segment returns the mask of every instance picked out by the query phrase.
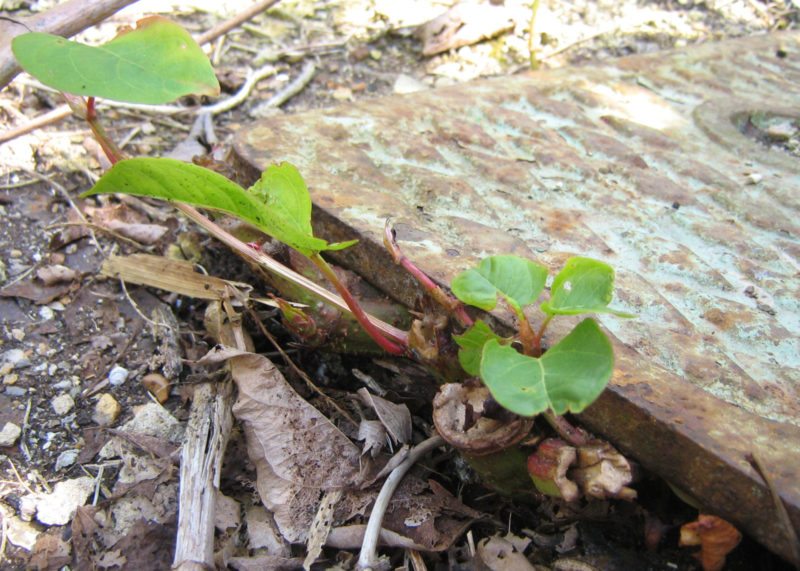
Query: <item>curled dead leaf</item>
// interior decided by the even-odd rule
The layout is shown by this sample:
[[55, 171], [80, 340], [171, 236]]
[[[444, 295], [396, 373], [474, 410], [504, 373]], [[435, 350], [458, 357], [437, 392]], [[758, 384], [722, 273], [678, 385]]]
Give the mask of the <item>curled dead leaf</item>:
[[680, 532], [680, 546], [692, 546], [701, 545], [701, 551], [695, 555], [700, 561], [703, 571], [720, 571], [724, 567], [726, 556], [737, 546], [741, 539], [741, 534], [733, 525], [719, 517], [711, 515], [700, 514], [697, 521], [692, 522], [682, 525]]
[[537, 489], [541, 492], [548, 495], [562, 498], [566, 501], [575, 501], [581, 496], [577, 485], [567, 478], [567, 472], [575, 461], [577, 456], [576, 449], [568, 445], [562, 440], [555, 438], [548, 438], [541, 443], [534, 453], [529, 456], [527, 465], [529, 473]]
[[411, 415], [406, 405], [399, 405], [372, 394], [365, 388], [360, 388], [357, 393], [364, 403], [364, 404], [373, 408], [379, 420], [383, 425], [390, 436], [397, 444], [404, 444], [410, 442], [412, 431]]
[[636, 491], [626, 486], [633, 480], [631, 467], [627, 459], [607, 442], [595, 441], [586, 445], [578, 447], [576, 467], [570, 470], [569, 475], [585, 495], [599, 499], [616, 498], [630, 501], [636, 498]]

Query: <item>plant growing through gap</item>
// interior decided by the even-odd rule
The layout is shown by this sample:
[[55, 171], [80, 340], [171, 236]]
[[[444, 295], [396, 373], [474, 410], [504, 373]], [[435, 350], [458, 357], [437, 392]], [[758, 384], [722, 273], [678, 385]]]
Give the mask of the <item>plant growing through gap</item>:
[[[215, 172], [200, 166], [164, 158], [128, 158], [108, 136], [97, 119], [95, 97], [138, 103], [165, 103], [188, 94], [218, 94], [219, 86], [207, 58], [185, 30], [162, 17], [141, 19], [135, 30], [127, 30], [103, 46], [91, 47], [46, 34], [34, 33], [17, 36], [11, 46], [21, 66], [44, 83], [63, 92], [75, 112], [86, 120], [113, 166], [83, 197], [102, 193], [122, 193], [159, 198], [178, 203], [181, 210], [236, 250], [245, 254], [249, 249], [186, 204], [233, 214], [308, 258], [334, 286], [363, 328], [387, 353], [413, 355], [408, 336], [369, 317], [321, 255], [348, 247], [356, 242], [329, 243], [313, 235], [311, 224], [311, 201], [304, 179], [293, 165], [285, 163], [268, 167], [257, 182], [246, 189]], [[532, 261], [508, 255], [491, 256], [456, 277], [450, 285], [456, 300], [402, 255], [388, 226], [384, 242], [395, 261], [409, 271], [466, 331], [454, 338], [459, 347], [458, 361], [468, 374], [480, 377], [500, 405], [519, 416], [543, 415], [561, 435], [573, 429], [559, 414], [582, 411], [598, 397], [610, 379], [613, 368], [612, 345], [593, 318], [584, 318], [569, 334], [545, 351], [541, 341], [551, 320], [556, 316], [609, 313], [622, 317], [633, 317], [608, 307], [613, 294], [614, 272], [609, 265], [584, 257], [571, 258], [553, 280], [549, 298], [538, 306], [545, 317], [535, 331], [523, 311], [537, 301], [545, 289], [548, 269]], [[517, 334], [507, 338], [495, 333], [482, 319], [474, 323], [463, 303], [490, 312], [501, 302], [516, 316]], [[311, 289], [315, 284], [297, 282], [299, 286]], [[272, 260], [270, 270], [280, 266]]]

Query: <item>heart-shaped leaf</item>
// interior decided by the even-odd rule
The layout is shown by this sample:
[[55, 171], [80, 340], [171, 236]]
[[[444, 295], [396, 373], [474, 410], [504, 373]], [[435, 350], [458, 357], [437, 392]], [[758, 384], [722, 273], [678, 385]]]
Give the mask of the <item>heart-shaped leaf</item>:
[[451, 284], [452, 291], [461, 301], [487, 311], [495, 309], [498, 296], [503, 296], [517, 314], [521, 314], [521, 308], [534, 302], [543, 290], [547, 275], [547, 268], [528, 260], [514, 255], [498, 255], [484, 258], [477, 268], [464, 271], [455, 277]]
[[21, 67], [47, 85], [57, 90], [78, 95], [102, 97], [119, 101], [149, 104], [167, 103], [187, 94], [219, 95], [219, 85], [208, 59], [185, 29], [162, 17], [154, 16], [140, 20], [135, 30], [124, 32], [105, 44], [95, 47], [67, 40], [58, 36], [42, 33], [28, 33], [15, 37], [12, 42], [12, 50]]
[[[267, 181], [281, 181], [268, 189], [268, 182], [256, 193], [247, 191], [218, 173], [193, 164], [166, 158], [135, 158], [118, 162], [88, 191], [83, 196], [105, 193], [119, 193], [153, 197], [187, 203], [192, 205], [221, 211], [234, 215], [269, 235], [308, 256], [321, 251], [344, 248], [355, 242], [332, 244], [312, 236], [310, 228], [310, 198], [308, 209], [308, 221], [300, 220], [301, 211], [305, 212], [302, 198], [294, 195], [307, 193], [304, 182], [300, 187], [296, 183], [299, 175], [294, 167], [286, 163], [279, 165]], [[271, 209], [269, 197], [276, 187], [278, 200], [282, 197], [290, 205]]]
[[555, 278], [552, 285], [550, 300], [541, 304], [542, 311], [549, 314], [572, 315], [584, 313], [610, 313], [619, 317], [632, 318], [636, 316], [608, 307], [613, 295], [614, 281], [614, 271], [612, 267], [602, 262], [593, 259], [582, 257], [571, 257], [566, 263], [564, 267]]
[[555, 414], [560, 415], [568, 411], [581, 412], [599, 396], [609, 381], [613, 370], [613, 350], [610, 342], [593, 319], [587, 317], [557, 344], [549, 349], [541, 358], [525, 356], [509, 346], [503, 346], [496, 339], [485, 342], [480, 367], [480, 375], [496, 401], [510, 411], [522, 416], [533, 416], [549, 409]]
[[461, 335], [452, 337], [460, 347], [458, 358], [463, 369], [470, 375], [478, 375], [480, 370], [480, 364], [483, 347], [487, 341], [494, 339], [501, 343], [504, 342], [502, 338], [494, 333], [488, 325], [483, 320], [477, 320], [471, 328]]

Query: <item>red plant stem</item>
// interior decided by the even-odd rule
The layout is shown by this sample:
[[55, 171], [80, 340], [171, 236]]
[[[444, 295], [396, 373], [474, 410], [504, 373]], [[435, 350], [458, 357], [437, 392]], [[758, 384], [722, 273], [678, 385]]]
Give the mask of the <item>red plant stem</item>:
[[471, 327], [474, 323], [471, 317], [467, 314], [463, 304], [458, 300], [448, 294], [440, 287], [423, 271], [402, 253], [396, 241], [394, 233], [387, 219], [384, 231], [384, 244], [396, 264], [400, 265], [421, 284], [425, 290], [434, 300], [451, 313], [462, 326]]
[[571, 445], [577, 447], [584, 446], [590, 442], [591, 438], [589, 434], [582, 429], [571, 424], [567, 419], [562, 416], [553, 414], [550, 410], [542, 414], [545, 419], [562, 439]]
[[[358, 322], [378, 345], [391, 354], [398, 355], [405, 354], [405, 345], [407, 345], [407, 338], [404, 333], [382, 322], [377, 326], [372, 320], [378, 321], [366, 313], [338, 278], [335, 273], [318, 253], [310, 258], [335, 287]], [[275, 271], [273, 265], [279, 265], [267, 256], [254, 256], [252, 249], [203, 216], [190, 206], [178, 203], [178, 208], [232, 248], [251, 257], [255, 257], [257, 262], [264, 264], [264, 257], [274, 264], [265, 264]], [[110, 162], [114, 164], [125, 157], [124, 153], [110, 140], [97, 119], [94, 98], [90, 96], [86, 104], [86, 119], [90, 126], [94, 135]], [[321, 289], [312, 283], [310, 288], [287, 274], [295, 272], [278, 272], [286, 278], [314, 293]], [[400, 344], [395, 343], [383, 335], [380, 329], [395, 330], [386, 332]]]
[[402, 355], [406, 353], [406, 348], [387, 339], [372, 323], [366, 313], [351, 293], [344, 285], [334, 271], [322, 257], [319, 253], [311, 255], [310, 259], [334, 286], [351, 311], [353, 315], [362, 327], [379, 346], [389, 353], [395, 355]]
[[553, 317], [552, 313], [546, 317], [539, 329], [534, 338], [535, 356], [539, 357], [542, 353], [541, 342], [543, 336], [546, 329]]
[[523, 311], [514, 309], [517, 316], [519, 335], [519, 339], [522, 345], [523, 353], [528, 356], [539, 357], [541, 354], [540, 340], [534, 332], [530, 324]]
[[90, 127], [94, 136], [112, 165], [125, 158], [124, 152], [112, 141], [103, 128], [97, 117], [94, 97], [89, 97], [86, 102], [86, 120]]

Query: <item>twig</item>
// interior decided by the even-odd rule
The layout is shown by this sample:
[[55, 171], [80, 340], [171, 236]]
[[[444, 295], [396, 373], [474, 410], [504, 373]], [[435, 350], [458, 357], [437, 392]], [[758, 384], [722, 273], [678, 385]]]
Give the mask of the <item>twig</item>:
[[59, 121], [69, 116], [72, 112], [68, 105], [64, 104], [59, 106], [54, 109], [36, 117], [24, 124], [7, 130], [0, 133], [0, 144], [9, 141], [38, 129]]
[[32, 403], [32, 399], [29, 399], [27, 403], [23, 419], [23, 424], [20, 437], [19, 444], [20, 449], [28, 462], [31, 462], [31, 456], [25, 441], [26, 440], [30, 417]]
[[212, 41], [232, 30], [244, 22], [265, 11], [274, 5], [280, 0], [262, 0], [228, 20], [217, 25], [211, 29], [195, 38], [198, 44], [202, 45]]
[[275, 74], [277, 70], [271, 65], [266, 65], [255, 71], [248, 71], [247, 77], [244, 83], [234, 95], [211, 105], [202, 107], [196, 110], [197, 115], [213, 115], [227, 111], [236, 107], [246, 100], [252, 90], [258, 82], [265, 78]]
[[0, 528], [0, 563], [5, 560], [5, 551], [7, 543], [7, 538], [8, 526], [7, 519], [5, 515], [4, 511], [0, 510], [0, 519], [2, 520], [2, 524]]
[[403, 477], [414, 464], [427, 453], [444, 443], [442, 437], [436, 434], [416, 446], [410, 451], [408, 456], [401, 464], [397, 466], [387, 478], [373, 506], [366, 529], [356, 568], [361, 571], [372, 570], [377, 564], [376, 551], [383, 518], [392, 496]]
[[0, 190], [11, 190], [21, 188], [35, 184], [39, 182], [38, 180], [26, 180], [15, 183], [4, 184], [0, 185]]
[[267, 101], [251, 111], [252, 115], [257, 116], [268, 113], [269, 109], [279, 107], [303, 90], [313, 78], [316, 69], [314, 63], [308, 60], [304, 65], [299, 76], [291, 82], [283, 89], [274, 95]]

